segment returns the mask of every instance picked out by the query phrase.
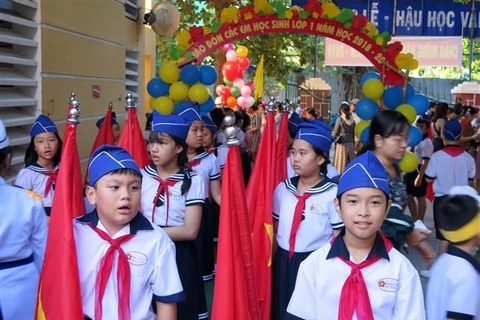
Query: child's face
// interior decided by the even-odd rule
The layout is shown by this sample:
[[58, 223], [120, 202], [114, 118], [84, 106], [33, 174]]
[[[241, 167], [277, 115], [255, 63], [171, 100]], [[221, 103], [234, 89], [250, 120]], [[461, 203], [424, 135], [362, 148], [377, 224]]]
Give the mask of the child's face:
[[290, 153], [290, 160], [292, 167], [296, 174], [302, 177], [306, 177], [319, 176], [320, 172], [320, 166], [326, 161], [323, 157], [316, 154], [312, 147], [310, 143], [304, 140], [299, 139], [295, 139], [291, 148]]
[[91, 204], [96, 206], [99, 218], [104, 226], [110, 231], [118, 232], [120, 230], [132, 220], [139, 211], [140, 207], [141, 191], [141, 187], [142, 183], [140, 177], [134, 175], [129, 173], [121, 174], [107, 174], [98, 180], [95, 187], [87, 187], [86, 192], [88, 200]]
[[34, 137], [34, 148], [38, 155], [38, 158], [49, 161], [54, 158], [58, 150], [59, 142], [56, 136], [53, 132], [48, 132], [39, 134]]
[[378, 189], [372, 188], [357, 188], [345, 192], [341, 198], [341, 204], [336, 198], [334, 202], [337, 211], [344, 222], [346, 235], [347, 236], [357, 240], [367, 240], [375, 237], [377, 232], [381, 227], [386, 215], [389, 204], [384, 192]]
[[204, 126], [202, 121], [196, 120], [198, 121], [194, 121], [190, 127], [187, 137], [186, 142], [189, 148], [192, 149], [196, 149], [202, 146], [203, 142], [203, 128]]
[[113, 130], [114, 142], [117, 143], [120, 137], [120, 133], [121, 133], [120, 129], [120, 125], [117, 124], [113, 124], [112, 127]]
[[426, 135], [428, 132], [428, 128], [426, 124], [424, 123], [421, 123], [417, 124], [418, 129], [419, 128], [423, 135]]
[[405, 154], [406, 150], [408, 146], [409, 134], [409, 128], [407, 127], [404, 131], [400, 133], [386, 138], [376, 134], [375, 139], [376, 149], [380, 153], [385, 157], [391, 159], [402, 159]]
[[209, 128], [203, 127], [203, 146], [204, 148], [208, 148], [212, 146], [213, 144], [213, 140], [214, 136], [212, 132], [208, 129]]
[[150, 153], [152, 161], [156, 166], [166, 166], [174, 162], [176, 163], [178, 155], [182, 152], [183, 148], [181, 145], [177, 145], [173, 139], [167, 134], [161, 134], [158, 140], [150, 143]]

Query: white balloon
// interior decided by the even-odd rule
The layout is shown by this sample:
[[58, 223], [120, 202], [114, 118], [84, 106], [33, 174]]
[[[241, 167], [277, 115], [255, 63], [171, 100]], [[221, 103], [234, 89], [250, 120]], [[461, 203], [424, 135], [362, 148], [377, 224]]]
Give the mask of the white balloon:
[[240, 79], [235, 79], [237, 80], [233, 81], [233, 86], [235, 86], [239, 88], [241, 88], [245, 85], [244, 80], [239, 78]]
[[226, 61], [232, 62], [236, 62], [238, 58], [237, 54], [235, 50], [229, 50], [226, 54]]
[[250, 96], [245, 98], [246, 100], [246, 107], [252, 107], [254, 105], [255, 101], [254, 97]]

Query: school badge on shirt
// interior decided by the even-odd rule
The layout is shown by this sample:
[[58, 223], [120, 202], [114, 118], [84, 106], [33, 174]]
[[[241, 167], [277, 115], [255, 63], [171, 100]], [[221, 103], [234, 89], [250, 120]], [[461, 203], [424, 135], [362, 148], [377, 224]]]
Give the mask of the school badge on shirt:
[[146, 255], [140, 252], [136, 251], [131, 251], [126, 253], [126, 257], [129, 263], [133, 265], [140, 266], [145, 265], [148, 261], [148, 259]]
[[378, 281], [377, 284], [380, 289], [387, 292], [396, 292], [398, 289], [398, 280], [390, 278], [383, 278]]

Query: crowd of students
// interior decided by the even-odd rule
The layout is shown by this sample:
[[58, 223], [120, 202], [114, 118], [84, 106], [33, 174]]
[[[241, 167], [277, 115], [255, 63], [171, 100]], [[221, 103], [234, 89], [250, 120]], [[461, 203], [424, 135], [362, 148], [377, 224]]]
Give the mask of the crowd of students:
[[[425, 138], [415, 151], [422, 160], [418, 175], [408, 175], [406, 183], [396, 163], [408, 149], [409, 122], [397, 111], [385, 110], [377, 114], [371, 122], [369, 143], [339, 171], [330, 162], [329, 153], [345, 118], [332, 128], [319, 119], [303, 119], [296, 113], [290, 114], [288, 126], [288, 178], [276, 187], [272, 201], [274, 224], [274, 243], [272, 305], [272, 319], [480, 319], [480, 264], [472, 257], [480, 245], [480, 198], [475, 190], [467, 186], [476, 178], [475, 160], [461, 146], [464, 129], [457, 119], [429, 123], [427, 116], [416, 121]], [[74, 221], [84, 319], [208, 319], [204, 282], [214, 279], [215, 265], [214, 242], [217, 238], [222, 170], [227, 158], [226, 135], [222, 132], [224, 115], [235, 114], [239, 131], [246, 184], [256, 152], [251, 139], [260, 139], [262, 115], [253, 109], [246, 112], [217, 107], [209, 116], [200, 114], [194, 104], [168, 116], [153, 112], [149, 117], [145, 138], [151, 159], [151, 164], [141, 169], [126, 151], [120, 147], [103, 145], [92, 153], [88, 166], [89, 182], [85, 189], [85, 198], [92, 210]], [[48, 225], [47, 216], [55, 191], [55, 176], [59, 166], [62, 144], [56, 127], [48, 117], [40, 116], [31, 127], [31, 142], [25, 156], [25, 168], [17, 176], [15, 188], [0, 178], [1, 206], [0, 243], [0, 319], [33, 319], [37, 292], [38, 276], [41, 269]], [[413, 223], [424, 216], [423, 193], [427, 181], [433, 181], [435, 234], [442, 241], [441, 256], [435, 261], [434, 251], [425, 239], [432, 232]], [[419, 250], [427, 267], [433, 263], [427, 290], [426, 307], [418, 273], [402, 252], [407, 245]], [[12, 155], [6, 130], [0, 120], [0, 174], [5, 176]], [[429, 125], [438, 126], [444, 146], [435, 153], [427, 135]], [[416, 199], [418, 203], [411, 216], [404, 212]], [[344, 140], [353, 147], [356, 141]], [[117, 279], [115, 272], [125, 275]]]

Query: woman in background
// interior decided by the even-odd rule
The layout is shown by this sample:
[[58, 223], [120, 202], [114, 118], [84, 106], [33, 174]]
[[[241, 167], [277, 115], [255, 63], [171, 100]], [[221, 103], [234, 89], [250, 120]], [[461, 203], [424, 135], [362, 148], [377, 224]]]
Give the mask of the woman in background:
[[354, 132], [355, 126], [355, 122], [351, 115], [350, 106], [346, 104], [342, 104], [340, 108], [340, 117], [336, 121], [332, 134], [336, 139], [335, 153], [334, 162], [334, 166], [340, 174], [344, 171], [349, 162], [353, 160], [356, 156], [355, 149], [355, 137]]

